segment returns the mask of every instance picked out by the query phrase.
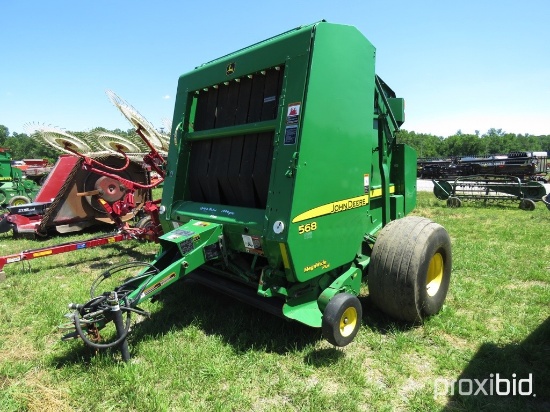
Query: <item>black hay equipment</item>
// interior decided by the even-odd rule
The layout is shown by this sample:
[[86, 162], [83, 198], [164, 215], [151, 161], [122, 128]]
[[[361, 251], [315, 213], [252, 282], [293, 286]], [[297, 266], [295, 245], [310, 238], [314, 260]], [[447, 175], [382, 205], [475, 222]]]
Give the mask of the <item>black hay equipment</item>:
[[434, 194], [440, 200], [446, 200], [448, 207], [460, 207], [463, 201], [472, 201], [490, 203], [519, 202], [520, 209], [531, 211], [535, 209], [535, 202], [540, 201], [546, 194], [546, 188], [541, 182], [535, 181], [522, 182], [520, 178], [514, 176], [498, 175], [475, 175], [459, 177], [453, 181], [443, 180], [433, 180], [434, 186]]

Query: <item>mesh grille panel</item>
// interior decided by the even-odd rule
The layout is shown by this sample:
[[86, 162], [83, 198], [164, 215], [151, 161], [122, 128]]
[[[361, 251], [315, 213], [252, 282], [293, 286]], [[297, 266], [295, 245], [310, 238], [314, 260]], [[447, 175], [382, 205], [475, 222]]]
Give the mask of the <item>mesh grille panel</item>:
[[[199, 202], [257, 208], [266, 208], [273, 151], [274, 132], [216, 138], [192, 142], [189, 169], [189, 188], [192, 201]], [[259, 73], [203, 90], [195, 94], [196, 106], [193, 128], [195, 132], [276, 119], [278, 106], [285, 70], [281, 67], [268, 69]]]

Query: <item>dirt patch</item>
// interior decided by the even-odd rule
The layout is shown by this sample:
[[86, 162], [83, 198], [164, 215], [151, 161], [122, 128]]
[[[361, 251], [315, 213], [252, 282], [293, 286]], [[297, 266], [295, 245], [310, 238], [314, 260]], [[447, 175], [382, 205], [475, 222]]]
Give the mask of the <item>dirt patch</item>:
[[[524, 289], [529, 289], [533, 287], [539, 287], [544, 288], [549, 287], [549, 283], [542, 281], [531, 280], [533, 281], [525, 281], [506, 285], [506, 288], [511, 290]], [[546, 268], [550, 271], [550, 267]]]
[[28, 361], [34, 359], [39, 356], [39, 352], [35, 349], [33, 344], [23, 337], [24, 333], [24, 328], [16, 334], [12, 334], [4, 335], [3, 339], [4, 341], [4, 348], [0, 350], [0, 362]]
[[446, 341], [454, 348], [458, 349], [462, 349], [475, 350], [477, 346], [477, 344], [468, 341], [468, 340], [452, 335], [445, 333], [440, 333], [439, 336], [440, 336]]
[[58, 389], [54, 389], [49, 386], [44, 372], [35, 369], [28, 372], [25, 376], [23, 382], [18, 385], [19, 387], [14, 394], [14, 397], [25, 403], [27, 411], [52, 412], [61, 412], [74, 410], [69, 405], [67, 393]]
[[7, 376], [1, 375], [0, 376], [0, 390], [4, 390], [11, 385], [11, 381]]

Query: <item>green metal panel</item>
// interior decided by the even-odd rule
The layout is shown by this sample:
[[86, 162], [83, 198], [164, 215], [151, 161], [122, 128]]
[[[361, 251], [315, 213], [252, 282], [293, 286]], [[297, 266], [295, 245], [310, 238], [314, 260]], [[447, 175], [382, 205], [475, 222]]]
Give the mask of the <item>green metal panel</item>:
[[403, 98], [389, 98], [388, 101], [389, 105], [394, 116], [399, 126], [401, 126], [405, 121], [405, 103]]
[[364, 237], [373, 235], [386, 223], [407, 213], [414, 207], [416, 190], [410, 176], [415, 176], [416, 160], [411, 149], [394, 143], [394, 133], [404, 119], [404, 103], [375, 73], [375, 47], [354, 27], [321, 22], [296, 29], [207, 63], [180, 77], [179, 82], [162, 204], [165, 208], [161, 220], [165, 233], [194, 220], [220, 225], [223, 235], [219, 242], [225, 258], [207, 262], [211, 271], [244, 280], [263, 297], [284, 297], [284, 316], [319, 327], [323, 308], [334, 295], [343, 291], [359, 293], [360, 272], [367, 268], [369, 257], [360, 254]]
[[[374, 100], [374, 69], [375, 49], [354, 27], [321, 24], [316, 27], [307, 93], [307, 98], [303, 103], [299, 156], [288, 237], [288, 241], [296, 278], [301, 281], [314, 277], [327, 270], [336, 268], [351, 262], [356, 254], [366, 227], [369, 223], [369, 209], [366, 197], [365, 179], [370, 173], [373, 144], [376, 140], [376, 134], [373, 128], [373, 117], [372, 104], [364, 104]], [[315, 223], [316, 230], [300, 233], [300, 226]], [[309, 218], [303, 219], [306, 211], [313, 211]], [[324, 205], [325, 209], [315, 209]]]
[[0, 148], [0, 182], [4, 182], [13, 180], [11, 162], [12, 158], [10, 153]]
[[397, 144], [394, 149], [392, 158], [391, 173], [391, 179], [395, 186], [395, 193], [403, 195], [404, 209], [405, 216], [416, 207], [417, 181], [416, 169], [417, 159], [416, 151], [407, 145], [401, 144]]

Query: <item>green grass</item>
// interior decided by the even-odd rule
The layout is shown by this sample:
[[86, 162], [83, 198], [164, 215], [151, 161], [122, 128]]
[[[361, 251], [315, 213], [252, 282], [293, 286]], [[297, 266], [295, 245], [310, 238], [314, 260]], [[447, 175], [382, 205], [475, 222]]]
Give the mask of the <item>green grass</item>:
[[[323, 340], [319, 330], [288, 322], [192, 283], [168, 289], [158, 302], [143, 305], [153, 316], [134, 325], [129, 341], [133, 360], [125, 366], [116, 351], [94, 354], [78, 341], [61, 342], [57, 325], [63, 322], [67, 303], [87, 301], [89, 285], [102, 270], [118, 263], [134, 260], [152, 261], [157, 245], [129, 241], [30, 261], [30, 269], [18, 263], [5, 266], [7, 279], [0, 284], [0, 411], [121, 410], [144, 411], [184, 410], [213, 411], [246, 411], [489, 410], [548, 410], [550, 406], [550, 279], [550, 212], [539, 202], [534, 212], [521, 211], [515, 206], [483, 206], [467, 204], [458, 209], [449, 209], [429, 193], [419, 193], [418, 207], [413, 214], [429, 217], [447, 228], [452, 240], [454, 265], [449, 295], [441, 313], [414, 327], [392, 320], [372, 306], [366, 286], [361, 297], [364, 309], [362, 328], [352, 344], [337, 350]], [[433, 395], [436, 379], [488, 378], [491, 373], [510, 379], [514, 372], [519, 380], [533, 373], [535, 397], [461, 396]], [[92, 236], [88, 233], [43, 241], [0, 239], [0, 255]]]

